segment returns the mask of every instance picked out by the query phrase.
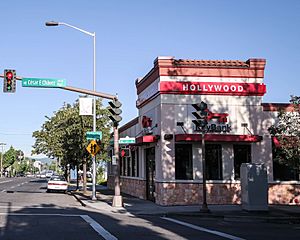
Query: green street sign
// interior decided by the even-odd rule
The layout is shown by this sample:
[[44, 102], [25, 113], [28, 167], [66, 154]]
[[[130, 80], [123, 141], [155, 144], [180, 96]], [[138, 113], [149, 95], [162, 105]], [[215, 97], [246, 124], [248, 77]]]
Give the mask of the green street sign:
[[86, 132], [86, 139], [89, 140], [102, 140], [102, 133], [101, 131], [97, 131], [95, 132]]
[[66, 85], [66, 80], [64, 79], [59, 79], [41, 78], [22, 78], [22, 87], [35, 87], [52, 88], [56, 88], [65, 87]]
[[120, 138], [119, 140], [119, 144], [134, 144], [135, 142], [135, 138], [132, 138], [127, 137], [123, 138]]
[[[123, 138], [120, 138], [118, 142], [120, 143], [118, 144], [135, 144], [135, 138], [132, 138], [127, 137]], [[111, 146], [112, 145], [114, 144], [114, 140], [110, 140], [109, 142]]]

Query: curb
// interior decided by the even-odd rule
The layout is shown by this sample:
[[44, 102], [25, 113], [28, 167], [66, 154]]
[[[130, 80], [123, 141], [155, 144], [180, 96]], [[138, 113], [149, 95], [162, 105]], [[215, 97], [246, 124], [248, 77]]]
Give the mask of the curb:
[[[264, 222], [266, 223], [289, 224], [300, 224], [300, 217], [296, 216], [254, 216], [256, 215], [248, 216], [244, 216], [233, 214], [219, 213], [202, 213], [193, 211], [187, 212], [175, 212], [161, 211], [145, 212], [144, 210], [135, 212], [132, 212], [124, 207], [121, 208], [114, 208], [107, 211], [114, 213], [126, 213], [135, 215], [139, 216], [140, 215], [145, 215], [149, 216], [153, 215], [160, 216], [185, 216], [198, 217], [204, 219], [209, 219], [222, 220], [228, 222], [253, 222], [260, 223]], [[99, 208], [93, 206], [93, 204], [86, 204], [84, 200], [73, 191], [68, 192], [68, 194], [72, 195], [83, 207], [87, 207], [92, 209], [99, 210]]]
[[258, 222], [283, 224], [296, 224], [300, 223], [300, 218], [296, 217], [284, 217], [280, 216], [276, 217], [257, 217], [251, 216], [253, 217], [245, 216], [224, 216], [224, 221], [233, 222]]
[[72, 192], [69, 192], [69, 194], [73, 196], [83, 207], [86, 207], [87, 206], [77, 195]]
[[258, 222], [256, 223], [263, 222], [271, 223], [292, 224], [299, 224], [300, 222], [300, 217], [286, 216], [246, 216], [236, 215], [216, 214], [203, 214], [195, 212], [171, 212], [166, 214], [166, 216], [186, 216], [199, 217], [205, 219], [218, 219], [223, 220], [229, 222]]

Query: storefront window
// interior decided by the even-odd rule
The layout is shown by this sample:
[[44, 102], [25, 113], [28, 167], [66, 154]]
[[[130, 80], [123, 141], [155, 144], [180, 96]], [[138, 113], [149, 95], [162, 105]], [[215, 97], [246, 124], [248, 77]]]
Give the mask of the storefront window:
[[207, 179], [210, 180], [222, 180], [222, 148], [220, 144], [206, 144], [205, 147], [205, 155], [206, 167]]
[[120, 160], [120, 171], [122, 176], [138, 177], [139, 176], [138, 167], [139, 167], [138, 162], [138, 150], [136, 149], [132, 150], [131, 151], [130, 156], [126, 157], [121, 157]]
[[235, 179], [240, 179], [240, 167], [242, 163], [250, 163], [251, 161], [251, 145], [233, 145], [234, 153], [234, 171]]
[[132, 160], [131, 164], [132, 174], [133, 177], [138, 177], [138, 152], [137, 150], [133, 150], [131, 153]]
[[279, 146], [275, 146], [274, 142], [272, 142], [272, 148], [273, 164], [273, 168], [274, 180], [287, 181], [291, 181], [293, 180], [298, 181], [300, 180], [300, 176], [299, 159], [293, 159], [287, 160], [287, 158], [282, 150]]
[[130, 157], [126, 157], [125, 160], [126, 158], [127, 168], [126, 176], [131, 176], [132, 169], [131, 168], [131, 164], [132, 158]]
[[192, 145], [190, 144], [175, 144], [175, 179], [192, 180], [193, 178], [193, 172], [192, 153]]

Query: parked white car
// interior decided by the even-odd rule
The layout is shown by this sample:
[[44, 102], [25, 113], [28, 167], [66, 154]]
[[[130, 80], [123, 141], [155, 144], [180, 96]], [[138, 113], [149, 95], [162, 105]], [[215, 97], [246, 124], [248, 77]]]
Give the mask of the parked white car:
[[64, 176], [53, 175], [49, 180], [47, 186], [47, 192], [56, 191], [60, 191], [67, 192], [68, 188], [68, 183], [65, 178]]
[[49, 170], [47, 171], [46, 172], [46, 176], [47, 178], [51, 178], [53, 176], [54, 172], [55, 171]]

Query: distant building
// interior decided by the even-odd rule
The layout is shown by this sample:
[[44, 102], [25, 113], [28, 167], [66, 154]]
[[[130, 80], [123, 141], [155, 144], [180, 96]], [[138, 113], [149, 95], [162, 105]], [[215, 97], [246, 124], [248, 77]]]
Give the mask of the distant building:
[[[191, 105], [202, 102], [207, 103], [211, 118], [208, 124], [209, 131], [205, 136], [205, 153], [207, 173], [207, 200], [209, 204], [235, 204], [241, 202], [240, 167], [242, 162], [263, 163], [267, 166], [269, 186], [269, 203], [288, 204], [295, 195], [300, 192], [299, 177], [290, 182], [274, 181], [272, 151], [273, 140], [268, 131], [268, 127], [275, 123], [279, 108], [289, 112], [289, 104], [262, 103], [262, 98], [267, 90], [264, 81], [265, 59], [250, 59], [246, 61], [208, 60], [183, 60], [170, 57], [158, 57], [154, 62], [154, 66], [143, 78], [136, 80], [138, 117], [127, 123], [119, 129], [120, 137], [130, 137], [136, 139], [135, 144], [121, 146], [130, 148], [130, 154], [120, 158], [121, 191], [143, 199], [149, 199], [160, 205], [173, 205], [200, 204], [202, 197], [202, 167], [201, 134], [192, 121], [196, 119], [192, 113], [196, 109]], [[108, 176], [108, 186], [113, 189], [114, 183], [114, 175], [110, 165]]]

